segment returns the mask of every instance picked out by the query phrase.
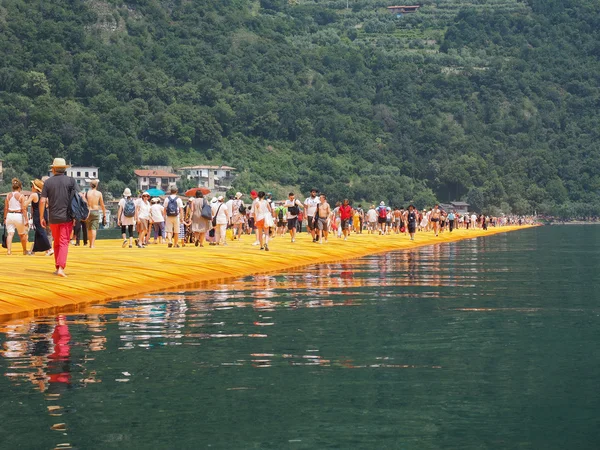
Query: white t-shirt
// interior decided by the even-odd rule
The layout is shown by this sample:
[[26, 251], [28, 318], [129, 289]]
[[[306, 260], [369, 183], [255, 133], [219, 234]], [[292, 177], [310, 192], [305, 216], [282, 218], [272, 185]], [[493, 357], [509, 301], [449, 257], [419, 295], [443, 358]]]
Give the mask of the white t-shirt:
[[225, 205], [227, 208], [229, 215], [229, 217], [232, 217], [233, 213], [233, 205], [234, 201], [233, 199], [229, 199], [225, 204]]
[[372, 208], [368, 210], [367, 214], [366, 212], [367, 221], [370, 222], [377, 222], [378, 220], [378, 214], [376, 210]]
[[309, 217], [314, 217], [316, 214], [317, 208], [320, 203], [320, 199], [317, 197], [311, 198], [313, 197], [307, 197], [304, 203], [306, 206], [306, 215]]
[[156, 203], [151, 205], [150, 212], [150, 217], [152, 221], [157, 223], [164, 222], [164, 218], [163, 213], [164, 209], [163, 205], [159, 204], [160, 203]]
[[[171, 198], [176, 198], [177, 207], [183, 209], [183, 204], [182, 200], [175, 195], [169, 195], [165, 200], [163, 204], [163, 208], [164, 207], [166, 211], [168, 206], [169, 200]], [[177, 215], [178, 217], [179, 215], [179, 209]]]
[[256, 219], [256, 206], [259, 201], [258, 197], [257, 199], [256, 197], [252, 202], [250, 209], [250, 215]]
[[300, 201], [296, 199], [293, 201], [289, 200], [285, 200], [284, 207], [288, 209], [287, 210], [286, 218], [289, 220], [297, 217], [297, 214], [295, 215], [290, 214], [289, 209], [289, 207], [293, 207], [295, 205], [299, 207], [299, 209], [302, 205]]
[[471, 217], [471, 221], [472, 223], [476, 223], [477, 219], [477, 217], [474, 213]]
[[228, 212], [227, 205], [221, 202], [211, 203], [211, 208], [213, 217], [216, 217], [216, 223], [220, 225], [224, 225], [228, 223]]
[[[126, 204], [126, 200], [127, 199], [123, 198], [119, 201], [118, 205], [120, 209], [121, 207], [121, 215], [120, 219], [121, 225], [126, 226], [135, 224], [135, 218], [134, 216], [130, 217], [126, 217], [123, 212], [124, 212], [125, 204]], [[134, 203], [135, 205], [135, 200]]]
[[150, 210], [151, 206], [150, 202], [144, 202], [144, 200], [140, 198], [136, 202], [136, 208], [139, 208], [138, 213], [138, 219], [144, 219], [148, 220], [150, 217]]

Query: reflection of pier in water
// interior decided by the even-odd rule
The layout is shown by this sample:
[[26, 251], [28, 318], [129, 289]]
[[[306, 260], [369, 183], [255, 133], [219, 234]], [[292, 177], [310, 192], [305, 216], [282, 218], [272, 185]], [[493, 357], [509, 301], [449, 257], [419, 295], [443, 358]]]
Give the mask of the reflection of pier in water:
[[[286, 327], [284, 311], [300, 314], [312, 322], [340, 307], [376, 306], [391, 302], [410, 302], [415, 305], [461, 311], [456, 305], [443, 303], [458, 288], [466, 295], [482, 297], [487, 295], [485, 289], [474, 289], [475, 279], [480, 284], [495, 277], [493, 272], [483, 270], [482, 258], [486, 257], [486, 240], [473, 240], [459, 243], [418, 248], [413, 250], [369, 256], [354, 260], [313, 266], [287, 273], [253, 276], [193, 291], [164, 293], [90, 307], [82, 313], [68, 315], [67, 319], [43, 318], [21, 320], [1, 325], [0, 330], [4, 335], [1, 355], [7, 363], [6, 375], [15, 386], [29, 386], [43, 394], [47, 402], [47, 413], [57, 420], [52, 429], [68, 434], [69, 391], [88, 387], [103, 381], [128, 383], [132, 375], [125, 362], [119, 369], [102, 367], [96, 363], [94, 353], [104, 351], [108, 346], [115, 351], [155, 350], [172, 346], [204, 346], [209, 353], [224, 339], [239, 339], [243, 354], [218, 353], [190, 362], [194, 367], [249, 367], [261, 369], [277, 366], [337, 367], [343, 369], [438, 369], [437, 364], [423, 366], [382, 354], [360, 359], [346, 354], [322, 354], [320, 349], [310, 344], [300, 351], [273, 351], [274, 346], [286, 347], [285, 343], [269, 339]], [[495, 252], [503, 249], [501, 242], [495, 242]]]

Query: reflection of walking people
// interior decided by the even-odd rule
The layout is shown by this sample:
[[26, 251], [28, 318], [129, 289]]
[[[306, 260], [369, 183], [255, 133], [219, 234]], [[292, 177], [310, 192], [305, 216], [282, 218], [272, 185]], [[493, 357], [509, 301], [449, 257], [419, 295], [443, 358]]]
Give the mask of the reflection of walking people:
[[61, 158], [55, 158], [51, 167], [54, 176], [48, 179], [44, 184], [42, 192], [39, 211], [40, 223], [42, 227], [46, 227], [46, 221], [44, 215], [47, 203], [49, 206], [49, 221], [54, 241], [55, 274], [61, 276], [66, 276], [64, 271], [66, 264], [68, 253], [70, 235], [73, 227], [73, 222], [70, 216], [70, 202], [73, 191], [78, 192], [79, 188], [74, 179], [66, 175], [66, 169], [71, 166], [66, 164], [65, 160]]
[[[28, 201], [31, 205], [32, 211], [32, 219], [35, 230], [34, 242], [30, 253], [41, 252], [47, 252], [47, 256], [52, 255], [51, 245], [47, 235], [45, 227], [41, 227], [39, 210], [40, 204], [40, 197], [44, 184], [41, 180], [36, 179], [31, 182], [33, 191]], [[44, 215], [45, 219], [48, 220], [48, 211], [46, 211]]]

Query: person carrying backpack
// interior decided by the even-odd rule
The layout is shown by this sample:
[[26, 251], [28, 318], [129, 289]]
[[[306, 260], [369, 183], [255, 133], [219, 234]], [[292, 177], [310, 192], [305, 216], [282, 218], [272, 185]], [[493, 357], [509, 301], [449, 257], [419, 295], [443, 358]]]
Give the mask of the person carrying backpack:
[[283, 207], [286, 211], [287, 227], [291, 237], [291, 242], [294, 243], [295, 239], [296, 231], [298, 223], [298, 218], [301, 213], [301, 211], [304, 207], [300, 201], [295, 198], [295, 194], [291, 191], [288, 195], [288, 200], [284, 203]]
[[168, 243], [168, 247], [171, 248], [175, 245], [175, 248], [179, 248], [178, 242], [179, 238], [180, 218], [183, 219], [183, 202], [177, 195], [178, 190], [176, 186], [172, 186], [170, 189], [170, 195], [165, 199], [164, 204], [166, 219], [165, 227], [166, 229], [166, 238]]
[[122, 246], [124, 249], [129, 243], [129, 248], [133, 248], [133, 230], [135, 222], [136, 205], [134, 200], [133, 200], [131, 191], [129, 188], [125, 188], [123, 195], [118, 204], [117, 225], [121, 227], [121, 232], [123, 241]]
[[384, 201], [381, 201], [379, 206], [377, 209], [379, 234], [386, 234], [387, 214], [387, 208]]

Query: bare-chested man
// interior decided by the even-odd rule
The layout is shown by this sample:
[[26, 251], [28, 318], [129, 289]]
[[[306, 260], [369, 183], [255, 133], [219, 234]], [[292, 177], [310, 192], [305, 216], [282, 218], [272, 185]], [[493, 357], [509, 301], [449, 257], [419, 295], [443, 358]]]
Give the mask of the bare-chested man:
[[327, 202], [325, 194], [320, 194], [320, 202], [317, 208], [317, 227], [316, 225], [317, 240], [322, 244], [323, 242], [327, 243], [328, 233], [328, 219], [331, 214], [331, 209], [329, 203]]
[[430, 218], [435, 236], [438, 236], [439, 232], [439, 228], [440, 222], [441, 212], [437, 203], [432, 210]]
[[92, 180], [90, 183], [90, 189], [86, 195], [88, 206], [90, 213], [89, 217], [87, 221], [87, 226], [89, 238], [89, 244], [90, 248], [94, 248], [98, 229], [101, 219], [103, 224], [105, 223], [106, 211], [103, 199], [103, 196], [101, 192], [97, 190], [99, 180]]

